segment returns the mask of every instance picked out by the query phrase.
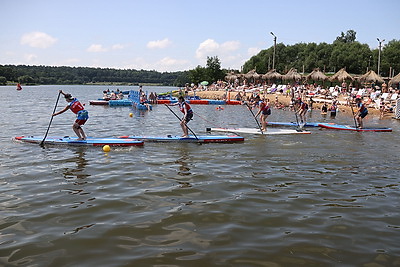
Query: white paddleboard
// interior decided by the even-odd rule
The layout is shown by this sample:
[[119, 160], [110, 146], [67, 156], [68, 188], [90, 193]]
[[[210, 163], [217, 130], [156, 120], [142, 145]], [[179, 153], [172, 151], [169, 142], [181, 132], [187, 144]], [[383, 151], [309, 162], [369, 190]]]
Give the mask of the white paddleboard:
[[237, 133], [258, 134], [270, 135], [291, 134], [308, 134], [312, 133], [308, 131], [300, 131], [292, 129], [283, 129], [271, 128], [267, 128], [267, 131], [265, 131], [261, 132], [261, 130], [256, 128], [208, 128], [205, 130], [209, 131], [228, 132], [233, 133]]

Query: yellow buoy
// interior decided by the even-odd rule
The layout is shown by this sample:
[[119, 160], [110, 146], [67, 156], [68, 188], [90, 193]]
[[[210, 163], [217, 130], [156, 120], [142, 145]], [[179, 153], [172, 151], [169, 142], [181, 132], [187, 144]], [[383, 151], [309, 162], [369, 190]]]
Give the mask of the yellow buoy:
[[133, 115], [133, 113], [130, 113], [129, 116], [132, 117]]
[[104, 145], [103, 147], [103, 151], [106, 152], [110, 152], [110, 146], [108, 145]]

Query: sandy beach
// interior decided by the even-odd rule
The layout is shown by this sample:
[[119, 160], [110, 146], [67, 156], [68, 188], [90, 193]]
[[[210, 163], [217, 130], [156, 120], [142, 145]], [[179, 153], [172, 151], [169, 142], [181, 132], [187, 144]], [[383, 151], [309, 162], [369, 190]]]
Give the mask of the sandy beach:
[[[225, 98], [226, 91], [196, 91], [196, 95], [203, 99], [217, 99], [221, 100]], [[277, 97], [279, 102], [280, 102], [287, 107], [290, 105], [290, 97], [283, 95], [279, 93], [273, 93], [271, 94], [267, 94], [267, 98], [270, 98], [272, 106]], [[350, 106], [346, 105], [339, 105], [340, 112], [345, 114], [352, 115], [352, 111]], [[369, 115], [380, 116], [380, 111], [374, 108], [368, 107]], [[316, 101], [313, 105], [313, 109], [316, 110], [321, 109], [322, 103], [316, 103]], [[229, 96], [232, 101], [237, 93], [237, 92], [230, 92]], [[386, 113], [384, 118], [391, 118], [394, 113]], [[337, 100], [342, 101], [346, 101], [343, 96], [339, 96]], [[189, 92], [189, 96], [193, 96], [193, 92]], [[246, 93], [246, 97], [251, 95], [251, 93]], [[328, 106], [330, 104], [328, 101]], [[353, 106], [354, 112], [355, 110]]]

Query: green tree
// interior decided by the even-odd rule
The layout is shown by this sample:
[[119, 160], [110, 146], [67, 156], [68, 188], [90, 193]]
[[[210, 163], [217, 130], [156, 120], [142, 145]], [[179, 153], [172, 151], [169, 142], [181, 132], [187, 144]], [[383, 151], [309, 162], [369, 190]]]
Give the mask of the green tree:
[[35, 82], [34, 78], [28, 75], [26, 75], [18, 77], [18, 81], [21, 83], [28, 84], [34, 84]]
[[0, 85], [6, 85], [7, 84], [7, 80], [6, 77], [2, 76], [0, 76]]
[[384, 76], [389, 76], [391, 68], [392, 68], [392, 72], [395, 71], [395, 75], [397, 75], [400, 71], [400, 41], [398, 40], [390, 40], [386, 46], [384, 46], [381, 52], [381, 75]]
[[207, 62], [206, 66], [207, 70], [207, 74], [208, 78], [204, 80], [208, 80], [210, 82], [216, 81], [224, 78], [225, 74], [224, 73], [221, 69], [221, 63], [218, 57], [216, 56], [214, 57], [207, 57]]
[[345, 35], [342, 31], [341, 34], [341, 35], [336, 38], [335, 42], [348, 43], [352, 43], [356, 41], [356, 32], [353, 30], [348, 30]]
[[191, 70], [189, 70], [189, 74], [188, 76], [190, 81], [196, 84], [200, 83], [200, 82], [208, 79], [207, 70], [207, 69], [198, 65], [195, 69]]

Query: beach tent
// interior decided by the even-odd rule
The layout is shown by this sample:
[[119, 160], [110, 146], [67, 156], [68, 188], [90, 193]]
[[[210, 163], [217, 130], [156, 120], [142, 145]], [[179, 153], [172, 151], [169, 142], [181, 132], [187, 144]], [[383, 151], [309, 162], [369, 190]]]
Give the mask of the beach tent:
[[398, 74], [392, 78], [389, 82], [389, 86], [394, 86], [400, 83], [400, 73]]
[[345, 80], [353, 80], [353, 77], [344, 69], [346, 68], [342, 68], [332, 76], [328, 79], [332, 82], [336, 80], [341, 82]]
[[318, 69], [320, 68], [315, 68], [317, 69], [314, 69], [311, 73], [306, 76], [307, 81], [308, 80], [319, 81], [324, 81], [329, 78], [323, 73]]
[[271, 70], [266, 73], [267, 74], [262, 75], [262, 78], [265, 80], [274, 80], [279, 79], [283, 76], [281, 74], [276, 71], [276, 69], [271, 69]]
[[281, 77], [285, 80], [292, 80], [297, 81], [301, 80], [302, 76], [297, 71], [297, 69], [293, 68], [291, 68], [286, 74]]
[[234, 81], [238, 78], [237, 77], [234, 72], [231, 71], [231, 72], [226, 75], [225, 78], [226, 81]]
[[384, 81], [382, 77], [381, 77], [372, 70], [369, 70], [368, 72], [361, 76], [360, 76], [359, 80], [362, 82], [366, 82], [366, 83], [370, 82], [377, 83], [375, 82], [384, 83]]
[[248, 73], [244, 74], [244, 76], [249, 82], [249, 80], [253, 80], [254, 84], [258, 78], [259, 79], [261, 75], [257, 73], [255, 69], [252, 70], [251, 69]]

